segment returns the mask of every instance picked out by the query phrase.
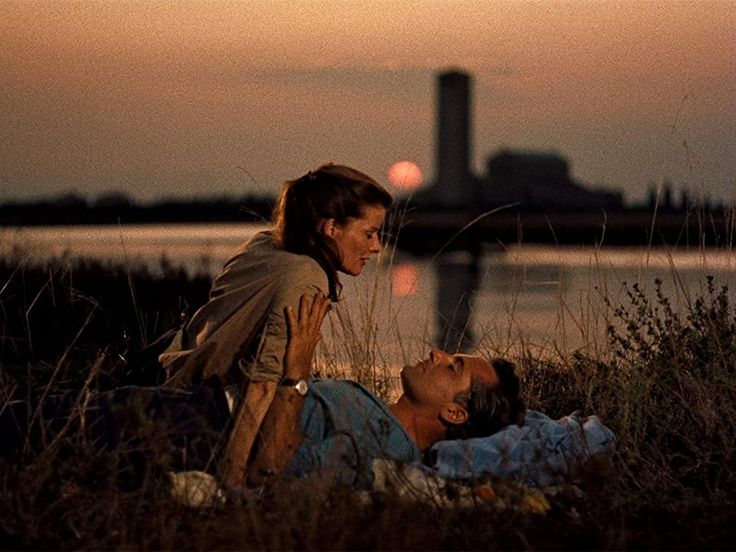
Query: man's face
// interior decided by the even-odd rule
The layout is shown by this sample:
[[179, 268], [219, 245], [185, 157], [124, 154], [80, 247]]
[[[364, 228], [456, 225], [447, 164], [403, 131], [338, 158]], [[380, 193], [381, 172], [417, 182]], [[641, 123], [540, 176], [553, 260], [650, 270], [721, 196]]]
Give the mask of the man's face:
[[431, 349], [428, 359], [418, 362], [411, 366], [405, 366], [401, 373], [402, 383], [404, 394], [418, 406], [429, 410], [439, 408], [448, 403], [454, 402], [458, 394], [469, 392], [472, 379], [492, 385], [498, 385], [498, 377], [490, 362], [481, 357], [460, 354], [452, 355], [437, 349]]

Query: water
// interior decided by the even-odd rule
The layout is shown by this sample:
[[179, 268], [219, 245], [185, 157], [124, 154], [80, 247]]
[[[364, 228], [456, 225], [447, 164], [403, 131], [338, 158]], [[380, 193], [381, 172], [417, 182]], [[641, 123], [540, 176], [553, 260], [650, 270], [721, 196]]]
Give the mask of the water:
[[[678, 301], [687, 301], [703, 290], [706, 275], [713, 275], [717, 283], [734, 289], [736, 259], [728, 250], [715, 251], [620, 248], [587, 248], [567, 246], [515, 246], [487, 252], [475, 259], [462, 252], [444, 254], [434, 259], [386, 249], [377, 263], [370, 264], [359, 278], [343, 276], [344, 298], [331, 314], [325, 329], [324, 345], [334, 356], [365, 364], [400, 365], [422, 356], [430, 346], [477, 348], [495, 354], [517, 354], [521, 345], [548, 351], [570, 351], [584, 346], [594, 351], [605, 344], [604, 329], [609, 320], [603, 297], [616, 304], [626, 301], [624, 283], [638, 283], [652, 291], [655, 278], [661, 279], [666, 290]], [[0, 229], [0, 253], [22, 252], [22, 256], [40, 260], [51, 256], [88, 257], [123, 263], [144, 263], [156, 269], [163, 261], [214, 274], [242, 242], [267, 226], [250, 224], [203, 225], [180, 224], [170, 225], [9, 228]], [[472, 338], [464, 341], [459, 338], [458, 327]]]
[[162, 260], [183, 266], [190, 271], [216, 272], [242, 242], [269, 226], [254, 224], [163, 224], [157, 225], [83, 226], [17, 227], [0, 228], [0, 254], [6, 255], [17, 248], [22, 255], [34, 258], [65, 257], [85, 257], [132, 264], [142, 262], [153, 268], [159, 267]]

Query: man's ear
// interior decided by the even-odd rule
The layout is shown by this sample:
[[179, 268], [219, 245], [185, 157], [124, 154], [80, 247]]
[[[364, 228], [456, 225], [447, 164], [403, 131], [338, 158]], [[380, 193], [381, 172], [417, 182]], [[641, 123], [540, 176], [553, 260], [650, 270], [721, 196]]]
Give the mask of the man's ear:
[[336, 223], [334, 218], [330, 218], [324, 220], [321, 224], [319, 229], [321, 233], [329, 237], [334, 238], [337, 231], [339, 227]]
[[461, 424], [467, 421], [469, 415], [466, 409], [460, 405], [454, 402], [448, 402], [443, 405], [440, 412], [440, 417], [444, 422], [455, 425]]

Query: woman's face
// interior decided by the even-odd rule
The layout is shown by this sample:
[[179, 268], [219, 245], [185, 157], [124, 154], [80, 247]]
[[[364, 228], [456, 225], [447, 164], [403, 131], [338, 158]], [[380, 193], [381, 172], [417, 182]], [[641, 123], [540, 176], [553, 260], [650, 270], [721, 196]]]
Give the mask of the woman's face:
[[368, 205], [363, 208], [361, 218], [350, 218], [343, 224], [335, 224], [326, 232], [335, 240], [340, 257], [339, 271], [355, 276], [360, 274], [372, 255], [378, 253], [381, 248], [378, 233], [384, 221], [386, 211], [381, 205]]

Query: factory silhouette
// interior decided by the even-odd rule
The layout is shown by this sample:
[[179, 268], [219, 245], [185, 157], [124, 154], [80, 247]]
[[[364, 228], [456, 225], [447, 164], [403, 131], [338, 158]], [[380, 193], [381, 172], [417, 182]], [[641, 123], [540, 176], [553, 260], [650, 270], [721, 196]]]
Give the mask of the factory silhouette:
[[484, 209], [515, 203], [523, 210], [556, 210], [595, 209], [620, 210], [624, 207], [622, 194], [617, 191], [595, 191], [587, 189], [571, 178], [568, 161], [557, 153], [542, 151], [523, 151], [503, 149], [490, 156], [487, 161], [485, 177], [473, 175], [470, 165], [472, 154], [472, 122], [470, 118], [472, 78], [467, 74], [456, 70], [440, 74], [438, 78], [438, 104], [436, 146], [436, 182], [415, 197], [415, 203], [425, 207], [465, 208]]
[[440, 73], [437, 79], [437, 102], [435, 180], [410, 198], [398, 241], [398, 247], [420, 254], [434, 254], [444, 249], [475, 252], [495, 245], [521, 242], [590, 245], [688, 245], [709, 246], [722, 244], [729, 234], [725, 205], [693, 204], [684, 190], [678, 204], [674, 201], [671, 185], [665, 184], [659, 191], [651, 185], [645, 204], [626, 206], [620, 189], [591, 189], [570, 176], [570, 162], [559, 153], [548, 151], [501, 149], [488, 155], [483, 176], [474, 174], [470, 162], [472, 155], [472, 122], [471, 118], [472, 78], [465, 72], [454, 70]]

